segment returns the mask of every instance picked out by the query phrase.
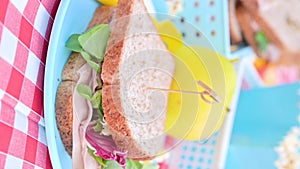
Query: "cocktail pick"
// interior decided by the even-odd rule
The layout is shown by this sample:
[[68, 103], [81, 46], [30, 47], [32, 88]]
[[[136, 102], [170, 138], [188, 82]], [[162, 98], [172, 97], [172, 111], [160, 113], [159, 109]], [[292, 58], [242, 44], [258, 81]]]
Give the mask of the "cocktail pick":
[[[200, 80], [195, 80], [196, 84], [201, 86], [205, 90], [200, 92], [198, 91], [180, 90], [174, 89], [170, 89], [158, 88], [150, 87], [146, 89], [151, 90], [152, 90], [168, 92], [178, 93], [189, 94], [196, 94], [194, 95], [200, 94], [202, 99], [206, 102], [210, 104], [220, 103], [221, 102], [221, 98], [217, 95], [215, 91], [213, 91], [210, 87]], [[211, 98], [213, 100], [208, 99], [207, 96]]]

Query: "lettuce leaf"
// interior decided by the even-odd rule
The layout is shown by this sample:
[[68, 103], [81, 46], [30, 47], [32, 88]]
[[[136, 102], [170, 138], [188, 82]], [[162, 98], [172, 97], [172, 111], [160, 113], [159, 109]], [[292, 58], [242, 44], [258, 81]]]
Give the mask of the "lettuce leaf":
[[129, 159], [127, 159], [127, 163], [125, 164], [127, 164], [126, 169], [159, 169], [159, 165], [158, 164], [150, 163], [144, 164], [140, 162]]
[[117, 161], [120, 166], [124, 167], [126, 166], [126, 162], [127, 152], [122, 151], [118, 149], [113, 140], [111, 136], [108, 136], [102, 135], [98, 132], [97, 132], [93, 129], [94, 125], [95, 124], [91, 124], [87, 127], [86, 132], [86, 139], [90, 145], [92, 149], [96, 150], [95, 151], [95, 155], [102, 158], [106, 160], [110, 160]]
[[88, 147], [88, 152], [101, 166], [106, 167], [106, 165], [107, 161], [100, 157], [95, 155], [95, 151]]
[[77, 88], [77, 92], [83, 97], [88, 100], [92, 100], [90, 99], [94, 96], [93, 95], [91, 88], [87, 85], [83, 84], [78, 84]]
[[86, 52], [85, 51], [81, 51], [80, 53], [81, 55], [91, 67], [95, 70], [96, 70], [97, 73], [101, 73], [100, 63], [99, 63], [90, 55]]
[[82, 84], [78, 84], [77, 88], [77, 92], [83, 97], [91, 102], [93, 108], [95, 108], [99, 109], [99, 110], [103, 115], [102, 100], [102, 90], [98, 90], [93, 94], [92, 90], [88, 85]]
[[90, 100], [92, 104], [93, 108], [98, 108], [99, 110], [99, 111], [103, 112], [102, 109], [103, 111], [102, 104], [102, 90], [97, 90], [99, 91], [96, 91], [93, 95]]
[[103, 61], [107, 43], [110, 35], [110, 29], [108, 25], [106, 24], [101, 24], [99, 25], [94, 27], [85, 33], [79, 36], [78, 39], [79, 42], [82, 47], [86, 52], [95, 57], [100, 61]]
[[[159, 169], [159, 166], [160, 165], [151, 163], [147, 164], [143, 164], [139, 162], [131, 160], [132, 159], [127, 159], [126, 162], [126, 169]], [[103, 169], [124, 169], [115, 161], [106, 161], [104, 165], [103, 164]]]
[[269, 41], [265, 34], [261, 31], [258, 31], [255, 35], [255, 39], [260, 51], [264, 52], [264, 50], [265, 52], [269, 43]]
[[101, 24], [99, 25], [94, 27], [88, 31], [80, 35], [81, 34], [74, 34], [70, 36], [66, 43], [66, 47], [71, 50], [76, 52], [80, 52], [82, 56], [93, 69], [100, 73], [101, 71], [100, 63], [104, 61], [104, 56], [108, 40], [110, 36], [110, 30], [109, 25], [105, 24]]
[[159, 165], [158, 164], [150, 163], [151, 164], [146, 164], [142, 166], [142, 169], [159, 169]]
[[81, 34], [74, 34], [70, 36], [66, 43], [66, 47], [71, 50], [76, 52], [80, 52], [83, 51], [83, 50], [78, 40], [78, 39], [80, 35]]

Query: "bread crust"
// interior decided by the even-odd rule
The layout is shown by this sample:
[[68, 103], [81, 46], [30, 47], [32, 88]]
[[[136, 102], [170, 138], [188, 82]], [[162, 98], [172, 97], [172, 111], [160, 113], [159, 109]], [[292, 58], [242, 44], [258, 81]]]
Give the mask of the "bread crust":
[[73, 91], [75, 86], [75, 82], [69, 81], [64, 81], [59, 85], [56, 98], [56, 118], [58, 129], [60, 132], [61, 138], [66, 150], [71, 157], [72, 155], [72, 146], [73, 144], [72, 140], [72, 135], [73, 129], [72, 131], [73, 121], [73, 99], [72, 101]]
[[242, 34], [240, 26], [237, 19], [236, 12], [237, 0], [229, 0], [229, 16], [230, 32], [230, 36], [231, 44], [237, 44], [242, 42], [243, 38], [242, 39]]
[[74, 82], [78, 81], [79, 78], [79, 74], [77, 72], [78, 69], [86, 63], [86, 62], [79, 53], [75, 52], [73, 52], [70, 56], [67, 62], [64, 67], [62, 75], [62, 81], [74, 81]]
[[103, 96], [103, 102], [102, 106], [103, 106], [105, 113], [105, 118], [110, 127], [112, 136], [115, 143], [119, 148], [125, 151], [128, 151], [128, 156], [134, 160], [148, 160], [154, 158], [148, 156], [142, 152], [138, 146], [133, 138], [130, 130], [127, 124], [126, 118], [123, 116], [122, 111], [120, 96], [118, 96], [119, 91], [120, 89], [118, 86], [114, 85], [104, 85], [102, 90]]
[[256, 43], [255, 37], [255, 33], [252, 27], [251, 26], [251, 21], [252, 19], [248, 11], [242, 5], [238, 7], [237, 6], [236, 14], [237, 12], [237, 17], [243, 33], [245, 38], [248, 43], [259, 57], [262, 57], [261, 52], [260, 52], [258, 47]]
[[[118, 7], [111, 27], [112, 31], [108, 44], [103, 65], [102, 70], [101, 76], [104, 84], [103, 87], [103, 94], [102, 99], [105, 118], [111, 130], [113, 139], [118, 147], [123, 150], [128, 150], [128, 157], [134, 160], [149, 160], [155, 158], [155, 157], [145, 153], [135, 139], [134, 139], [129, 126], [128, 121], [124, 115], [124, 110], [121, 104], [120, 87], [120, 83], [119, 68], [121, 63], [123, 52], [122, 54], [125, 43], [125, 38], [128, 32], [129, 20], [130, 16], [128, 16], [133, 14], [133, 3], [141, 0], [119, 0]], [[142, 7], [146, 10], [145, 6]]]
[[105, 6], [102, 6], [98, 7], [94, 13], [94, 16], [90, 22], [88, 27], [87, 30], [89, 30], [91, 28], [100, 24], [109, 24], [111, 21], [115, 11], [114, 8], [115, 7]]
[[[140, 149], [133, 138], [125, 117], [122, 112], [124, 111], [121, 104], [120, 96], [118, 95], [120, 92], [119, 68], [121, 60], [122, 52], [125, 43], [124, 38], [126, 34], [126, 31], [120, 31], [121, 29], [126, 30], [129, 21], [124, 21], [128, 18], [127, 16], [132, 13], [133, 4], [133, 0], [128, 0], [127, 2], [120, 0], [116, 12], [114, 20], [116, 21], [112, 25], [112, 29], [110, 38], [108, 44], [104, 62], [103, 64], [101, 77], [102, 77], [104, 83], [102, 91], [103, 93], [102, 99], [105, 118], [112, 132], [112, 137], [116, 144], [120, 149], [125, 150], [129, 152], [128, 156], [135, 160], [147, 160], [152, 158], [142, 153]], [[123, 18], [120, 20], [118, 19]]]
[[128, 17], [127, 17], [132, 11], [133, 6], [132, 5], [134, 0], [123, 1], [121, 0], [118, 3], [118, 7], [115, 12], [113, 23], [111, 23], [111, 33], [107, 46], [104, 63], [103, 64], [101, 76], [104, 83], [105, 84], [119, 84], [118, 73], [120, 62], [121, 60], [122, 50], [124, 46], [124, 38], [126, 34], [126, 30], [128, 22]]

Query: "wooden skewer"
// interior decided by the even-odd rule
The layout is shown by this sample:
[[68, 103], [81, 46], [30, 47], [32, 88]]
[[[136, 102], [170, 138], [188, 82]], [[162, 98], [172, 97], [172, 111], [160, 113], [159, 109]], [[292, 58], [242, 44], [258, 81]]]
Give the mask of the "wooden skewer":
[[155, 90], [169, 92], [179, 93], [190, 94], [202, 94], [202, 92], [191, 91], [181, 90], [170, 89], [156, 88], [147, 88], [150, 90]]
[[203, 82], [199, 80], [197, 80], [196, 83], [204, 88], [208, 93], [207, 94], [218, 103], [221, 102], [221, 98], [216, 94], [218, 93], [216, 93], [208, 86]]
[[[155, 90], [167, 92], [181, 93], [188, 94], [194, 94], [198, 95], [200, 94], [203, 100], [208, 103], [210, 104], [217, 103], [221, 102], [221, 100], [219, 96], [209, 87], [204, 83], [201, 81], [200, 80], [196, 81], [196, 83], [204, 88], [205, 90], [201, 92], [194, 91], [180, 90], [171, 89], [155, 88], [151, 87], [146, 89], [153, 90]], [[207, 95], [213, 99], [215, 101], [211, 101], [206, 98], [205, 95]]]
[[228, 61], [232, 62], [230, 63], [234, 63], [239, 62], [240, 59], [238, 58], [236, 58]]

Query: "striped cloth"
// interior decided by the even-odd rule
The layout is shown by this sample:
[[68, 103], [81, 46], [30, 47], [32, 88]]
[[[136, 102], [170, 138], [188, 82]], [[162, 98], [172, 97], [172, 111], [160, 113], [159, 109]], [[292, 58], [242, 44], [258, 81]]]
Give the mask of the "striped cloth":
[[43, 105], [43, 82], [46, 56], [51, 30], [56, 12], [60, 1], [58, 0], [0, 0], [0, 134], [0, 169], [19, 169], [17, 168], [29, 169], [44, 168], [51, 169], [52, 167], [49, 156], [46, 139], [44, 118]]

